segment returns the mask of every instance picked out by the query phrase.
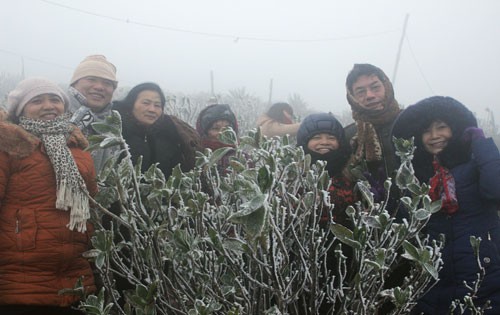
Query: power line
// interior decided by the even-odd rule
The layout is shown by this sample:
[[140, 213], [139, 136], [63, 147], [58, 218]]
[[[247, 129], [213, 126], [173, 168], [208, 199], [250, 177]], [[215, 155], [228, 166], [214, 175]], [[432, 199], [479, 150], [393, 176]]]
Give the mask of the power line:
[[55, 66], [66, 69], [73, 70], [74, 68], [56, 63], [28, 56], [18, 53], [10, 51], [3, 49], [0, 48], [0, 52], [8, 54], [13, 55], [29, 60], [35, 61], [41, 63], [50, 65]]
[[412, 57], [416, 65], [419, 72], [427, 86], [432, 94], [436, 94], [435, 93], [428, 81], [425, 75], [422, 70], [418, 61], [415, 54], [414, 53], [408, 37], [409, 36], [405, 35], [405, 38], [408, 44], [408, 47], [410, 51]]
[[244, 36], [225, 34], [204, 32], [164, 26], [134, 21], [129, 19], [119, 18], [107, 15], [97, 13], [69, 6], [48, 0], [39, 0], [42, 2], [69, 10], [97, 17], [123, 23], [145, 27], [176, 32], [212, 37], [225, 38], [233, 40], [235, 43], [241, 40], [258, 41], [268, 42], [297, 43], [309, 43], [316, 42], [337, 41], [355, 39], [378, 36], [399, 31], [397, 29], [378, 32], [374, 33], [349, 36], [343, 36], [327, 38], [311, 39], [286, 39], [272, 38], [254, 37]]

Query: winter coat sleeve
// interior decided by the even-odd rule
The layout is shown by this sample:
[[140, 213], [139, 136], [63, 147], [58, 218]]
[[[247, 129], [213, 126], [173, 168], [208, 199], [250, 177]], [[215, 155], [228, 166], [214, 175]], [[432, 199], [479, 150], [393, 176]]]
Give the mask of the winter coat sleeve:
[[181, 168], [184, 171], [188, 171], [194, 168], [196, 160], [196, 151], [203, 151], [203, 148], [201, 144], [201, 140], [198, 133], [190, 125], [178, 118], [174, 116], [169, 115], [168, 117], [170, 118], [174, 125], [180, 138], [180, 145], [183, 156], [182, 155]]
[[287, 134], [291, 135], [292, 136], [296, 136], [297, 133], [300, 126], [300, 123], [288, 124], [283, 124], [276, 121], [270, 121], [266, 122], [260, 126], [262, 134], [268, 136], [272, 137], [273, 136], [283, 136]]
[[4, 198], [9, 179], [10, 168], [9, 165], [9, 159], [8, 154], [4, 152], [0, 152], [0, 206]]
[[473, 157], [477, 165], [479, 176], [480, 192], [483, 198], [489, 199], [500, 200], [500, 156], [499, 151], [495, 144], [491, 138], [479, 139], [472, 142], [472, 149]]

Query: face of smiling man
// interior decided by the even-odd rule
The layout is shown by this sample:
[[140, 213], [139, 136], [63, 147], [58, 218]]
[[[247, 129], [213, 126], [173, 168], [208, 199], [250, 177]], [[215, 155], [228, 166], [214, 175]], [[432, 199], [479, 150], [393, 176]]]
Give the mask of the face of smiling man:
[[373, 75], [362, 75], [353, 83], [352, 88], [352, 92], [354, 97], [359, 104], [364, 108], [368, 110], [372, 110], [376, 111], [384, 109], [385, 93], [385, 89], [384, 85], [381, 81], [376, 75], [372, 74]]
[[115, 87], [114, 82], [110, 80], [92, 76], [87, 76], [77, 81], [73, 86], [77, 90], [85, 97], [87, 101], [87, 105], [91, 110], [95, 112], [99, 112], [105, 108], [111, 101]]

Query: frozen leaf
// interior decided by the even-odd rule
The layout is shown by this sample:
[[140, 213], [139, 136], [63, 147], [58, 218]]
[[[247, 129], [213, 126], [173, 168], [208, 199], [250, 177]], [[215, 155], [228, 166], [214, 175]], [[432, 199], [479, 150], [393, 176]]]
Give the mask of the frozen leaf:
[[335, 237], [343, 243], [352, 247], [355, 249], [361, 249], [361, 245], [358, 241], [354, 240], [354, 236], [352, 231], [342, 225], [338, 224], [331, 224], [330, 226], [330, 230], [331, 230]]

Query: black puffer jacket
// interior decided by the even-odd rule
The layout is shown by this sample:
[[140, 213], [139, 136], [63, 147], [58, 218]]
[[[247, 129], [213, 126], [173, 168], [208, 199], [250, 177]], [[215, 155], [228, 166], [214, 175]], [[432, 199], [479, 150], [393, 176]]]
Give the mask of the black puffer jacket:
[[152, 164], [159, 163], [158, 167], [160, 168], [167, 178], [171, 175], [173, 168], [180, 163], [182, 171], [188, 171], [194, 167], [195, 163], [195, 152], [201, 149], [200, 139], [196, 131], [186, 123], [176, 117], [168, 115], [163, 115], [150, 127], [145, 127], [139, 124], [137, 120], [130, 114], [120, 108], [116, 108], [122, 117], [122, 128], [123, 136], [129, 147], [134, 164], [140, 156], [143, 156], [142, 171], [146, 171]]

